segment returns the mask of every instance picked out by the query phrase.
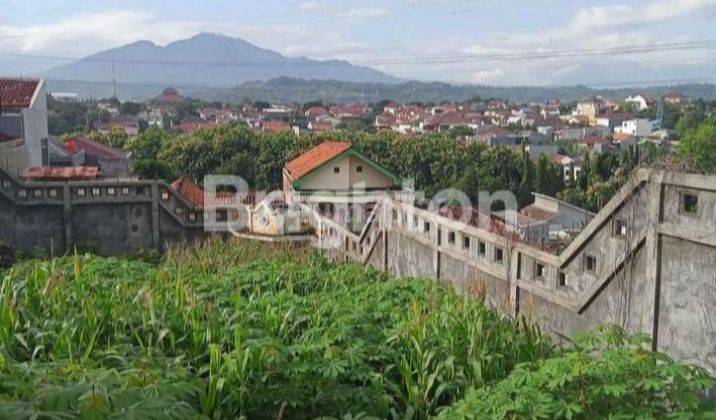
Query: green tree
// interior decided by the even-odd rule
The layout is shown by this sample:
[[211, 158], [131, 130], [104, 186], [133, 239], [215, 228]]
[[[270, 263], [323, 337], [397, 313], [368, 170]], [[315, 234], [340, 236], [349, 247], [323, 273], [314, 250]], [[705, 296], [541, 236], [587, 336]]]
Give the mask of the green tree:
[[152, 126], [135, 138], [128, 142], [125, 149], [132, 153], [132, 171], [141, 177], [154, 179], [159, 178], [170, 178], [172, 174], [163, 160], [158, 159], [160, 152], [167, 144], [171, 143], [171, 138], [166, 132], [156, 126]]
[[696, 127], [686, 131], [683, 136], [678, 146], [677, 151], [679, 158], [693, 162], [698, 170], [707, 173], [712, 173], [716, 172], [716, 117], [712, 117]]

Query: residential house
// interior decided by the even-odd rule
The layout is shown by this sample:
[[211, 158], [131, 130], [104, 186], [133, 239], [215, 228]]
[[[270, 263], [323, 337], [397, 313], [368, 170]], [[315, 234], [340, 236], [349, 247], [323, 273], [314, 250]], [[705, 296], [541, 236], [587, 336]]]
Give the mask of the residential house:
[[607, 150], [611, 145], [611, 141], [603, 137], [597, 136], [588, 136], [579, 139], [576, 141], [577, 145], [578, 145], [594, 153], [601, 153]]
[[292, 131], [292, 128], [287, 122], [278, 120], [263, 120], [259, 122], [259, 129], [264, 132], [275, 133], [281, 132]]
[[597, 117], [596, 124], [599, 126], [607, 127], [609, 130], [613, 131], [615, 127], [621, 126], [622, 122], [628, 117], [623, 113], [607, 113]]
[[474, 124], [469, 121], [464, 113], [456, 111], [447, 111], [435, 114], [420, 124], [420, 129], [425, 132], [440, 132], [447, 131], [456, 127], [469, 127], [474, 129], [477, 128], [477, 124]]
[[263, 119], [270, 120], [286, 120], [290, 118], [293, 112], [292, 106], [281, 104], [277, 104], [263, 110], [262, 115]]
[[538, 159], [541, 155], [545, 155], [549, 158], [558, 155], [559, 147], [555, 145], [547, 144], [530, 144], [526, 146], [526, 150], [532, 159]]
[[137, 118], [129, 115], [121, 115], [114, 117], [112, 117], [109, 123], [95, 123], [94, 127], [98, 130], [99, 133], [106, 135], [114, 131], [122, 131], [131, 137], [137, 136], [139, 133], [139, 122]]
[[535, 199], [534, 203], [525, 207], [519, 211], [518, 226], [523, 233], [524, 240], [531, 243], [543, 243], [547, 241], [572, 236], [579, 232], [594, 218], [595, 214], [586, 210], [553, 197], [533, 192]]
[[688, 97], [682, 94], [675, 92], [673, 92], [668, 94], [663, 97], [664, 102], [674, 105], [682, 105], [687, 103], [691, 100]]
[[313, 106], [309, 108], [304, 112], [304, 116], [309, 119], [314, 119], [325, 116], [329, 115], [329, 111], [325, 108], [321, 106]]
[[0, 164], [8, 171], [15, 174], [21, 174], [29, 167], [39, 167], [44, 165], [47, 160], [48, 121], [47, 103], [44, 80], [38, 79], [0, 78]]
[[656, 101], [648, 96], [643, 94], [639, 94], [625, 99], [625, 103], [632, 103], [636, 105], [637, 111], [642, 111], [650, 108], [656, 105]]
[[578, 161], [568, 156], [561, 154], [556, 154], [551, 157], [551, 161], [555, 164], [559, 165], [562, 169], [563, 174], [565, 183], [571, 181], [575, 181], [579, 175], [581, 171], [581, 166]]
[[113, 148], [78, 135], [70, 138], [65, 141], [65, 147], [69, 154], [74, 154], [81, 153], [84, 157], [84, 166], [99, 167], [99, 172], [102, 177], [122, 177], [130, 175], [130, 154], [121, 150]]
[[74, 103], [79, 102], [79, 95], [76, 93], [54, 92], [51, 92], [50, 95], [55, 101], [63, 103]]
[[386, 169], [353, 148], [349, 142], [335, 142], [327, 141], [312, 148], [286, 164], [283, 173], [283, 188], [287, 203], [300, 202], [317, 206], [320, 212], [334, 217], [336, 222], [353, 227], [360, 226], [382, 194], [400, 187], [401, 183], [398, 178]]
[[657, 120], [652, 121], [642, 118], [637, 118], [623, 121], [621, 126], [615, 128], [613, 132], [618, 133], [629, 134], [633, 136], [642, 137], [648, 136], [654, 131], [659, 129], [659, 124]]
[[178, 132], [183, 133], [191, 133], [198, 130], [208, 129], [216, 126], [216, 123], [208, 121], [202, 120], [201, 118], [194, 116], [190, 116], [192, 117], [187, 117], [180, 121], [180, 123], [173, 126], [172, 128]]
[[593, 96], [589, 96], [581, 99], [577, 104], [575, 112], [577, 116], [578, 115], [590, 118], [596, 118], [602, 111], [604, 102], [602, 98]]
[[309, 122], [307, 126], [310, 131], [315, 132], [327, 132], [336, 130], [337, 126], [339, 125], [340, 121], [332, 117], [327, 117], [315, 120]]
[[613, 143], [620, 148], [624, 148], [638, 144], [638, 137], [632, 135], [628, 133], [614, 133], [613, 138]]
[[565, 127], [555, 132], [555, 140], [560, 141], [574, 141], [581, 138], [591, 136], [599, 136], [604, 137], [610, 134], [611, 130], [603, 126], [596, 126], [594, 127], [587, 127], [577, 128]]
[[484, 125], [477, 128], [476, 132], [469, 140], [469, 142], [478, 142], [486, 145], [490, 147], [505, 146], [515, 146], [522, 143], [522, 137], [512, 134], [506, 129], [492, 125]]

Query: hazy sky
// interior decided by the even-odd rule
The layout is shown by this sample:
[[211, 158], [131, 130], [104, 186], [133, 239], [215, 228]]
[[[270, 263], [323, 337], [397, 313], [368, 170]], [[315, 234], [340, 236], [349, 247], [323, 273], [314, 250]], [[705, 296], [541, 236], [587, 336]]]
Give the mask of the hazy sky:
[[[476, 0], [472, 1], [422, 0], [252, 0], [159, 1], [145, 0], [0, 0], [0, 52], [77, 57], [146, 38], [161, 45], [205, 31], [238, 37], [289, 56], [303, 55], [318, 59], [339, 58], [370, 65], [391, 74], [406, 78], [501, 85], [602, 84], [629, 82], [715, 80], [716, 58], [716, 0], [583, 1], [579, 0]], [[592, 49], [610, 49], [627, 46], [710, 41], [710, 45], [693, 49], [636, 54], [584, 56], [521, 60], [485, 59], [485, 54], [527, 53]], [[63, 64], [35, 59], [31, 62], [33, 69]], [[406, 64], [387, 62], [407, 58], [427, 58], [418, 63]], [[436, 63], [432, 59], [458, 56], [451, 63]], [[0, 63], [11, 64], [16, 58], [0, 54]]]

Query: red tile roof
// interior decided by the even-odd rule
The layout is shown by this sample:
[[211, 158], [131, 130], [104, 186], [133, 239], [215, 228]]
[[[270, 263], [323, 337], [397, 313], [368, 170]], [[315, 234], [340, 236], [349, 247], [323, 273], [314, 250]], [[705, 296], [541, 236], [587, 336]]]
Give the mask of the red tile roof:
[[65, 147], [69, 153], [75, 153], [83, 151], [88, 155], [111, 158], [123, 158], [127, 156], [123, 151], [95, 142], [85, 137], [79, 135], [74, 137], [70, 138], [65, 141]]
[[577, 141], [582, 144], [588, 145], [592, 145], [608, 143], [609, 142], [607, 139], [597, 136], [588, 136], [578, 139]]
[[27, 169], [25, 176], [26, 179], [35, 180], [57, 180], [61, 181], [76, 180], [87, 180], [96, 179], [99, 175], [99, 168], [95, 167], [82, 166], [78, 167], [32, 167]]
[[614, 133], [613, 138], [616, 143], [619, 143], [631, 140], [633, 136], [627, 133]]
[[[204, 190], [191, 180], [185, 177], [182, 177], [172, 183], [171, 187], [193, 204], [198, 207], [202, 208], [206, 205], [210, 206], [225, 207], [234, 206], [236, 195], [235, 193], [217, 193], [213, 200], [207, 202], [205, 199], [205, 194]], [[251, 193], [239, 194], [242, 204], [255, 204], [255, 194]]]
[[197, 185], [192, 181], [184, 177], [182, 177], [172, 183], [171, 185], [173, 189], [183, 196], [189, 201], [199, 207], [204, 207], [204, 191]]
[[291, 129], [290, 125], [283, 121], [277, 121], [267, 120], [265, 121], [261, 121], [260, 125], [263, 131], [270, 132], [277, 132], [290, 131]]
[[31, 105], [32, 99], [40, 83], [40, 80], [18, 79], [0, 78], [0, 108], [27, 108]]
[[296, 180], [311, 172], [352, 147], [350, 142], [336, 142], [326, 141], [311, 149], [285, 165], [291, 177]]
[[1, 133], [0, 134], [0, 143], [5, 142], [7, 142], [16, 140], [18, 139]]

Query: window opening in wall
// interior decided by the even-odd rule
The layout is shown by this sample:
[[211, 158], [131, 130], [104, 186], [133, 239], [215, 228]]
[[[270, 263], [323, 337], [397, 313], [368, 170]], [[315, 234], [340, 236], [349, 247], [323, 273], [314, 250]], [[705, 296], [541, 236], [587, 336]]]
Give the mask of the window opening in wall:
[[503, 252], [502, 248], [496, 246], [494, 254], [494, 258], [495, 262], [502, 262], [503, 260]]
[[466, 236], [464, 236], [463, 239], [463, 247], [465, 250], [469, 250], [470, 248], [470, 237]]
[[694, 194], [682, 194], [682, 212], [691, 215], [697, 214], [698, 210], [698, 196]]
[[536, 262], [535, 265], [534, 274], [536, 278], [543, 278], [544, 276], [544, 274], [545, 268], [543, 264]]
[[585, 269], [588, 271], [592, 272], [596, 272], [597, 266], [597, 260], [596, 256], [588, 254], [585, 257]]
[[340, 172], [340, 167], [334, 167], [333, 172], [337, 174], [338, 173]]
[[451, 244], [455, 244], [455, 239], [456, 235], [455, 232], [451, 232], [453, 231], [449, 232], [448, 233], [448, 243]]
[[361, 166], [357, 166], [356, 168], [356, 172], [360, 173], [363, 172], [363, 167]]
[[614, 222], [614, 235], [617, 236], [622, 237], [626, 237], [628, 233], [628, 229], [626, 220], [620, 219], [615, 219]]
[[562, 272], [560, 272], [558, 278], [558, 287], [566, 287], [567, 285], [566, 273]]
[[482, 241], [479, 241], [478, 246], [478, 254], [481, 256], [485, 256], [486, 254], [486, 243]]
[[521, 253], [518, 253], [517, 256], [517, 270], [516, 275], [517, 279], [521, 279], [521, 270], [522, 262]]

